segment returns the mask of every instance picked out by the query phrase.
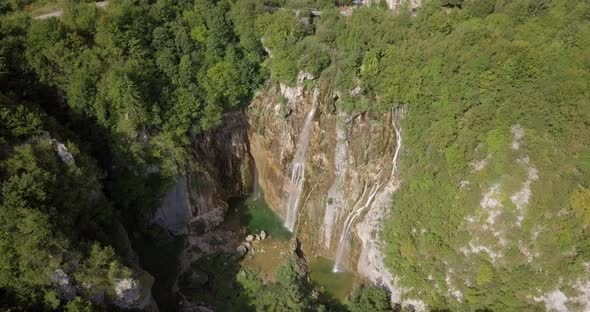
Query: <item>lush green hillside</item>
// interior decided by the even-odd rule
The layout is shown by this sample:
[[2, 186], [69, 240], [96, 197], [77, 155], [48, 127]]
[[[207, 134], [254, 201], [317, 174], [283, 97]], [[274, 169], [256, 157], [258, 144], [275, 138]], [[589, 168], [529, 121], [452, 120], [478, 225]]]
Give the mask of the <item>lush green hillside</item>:
[[[109, 296], [116, 280], [134, 275], [130, 245], [125, 232], [118, 220], [117, 214], [103, 194], [100, 181], [102, 175], [93, 159], [80, 152], [76, 144], [63, 136], [66, 132], [51, 119], [39, 111], [30, 103], [22, 102], [11, 96], [0, 95], [0, 141], [2, 151], [0, 157], [0, 228], [3, 234], [0, 240], [0, 292], [3, 298], [0, 302], [2, 309], [21, 306], [29, 309], [56, 308], [60, 305], [59, 293], [51, 279], [57, 270], [74, 274], [77, 281], [91, 287], [93, 292], [104, 292]], [[88, 304], [80, 301], [71, 306], [84, 306]]]
[[[388, 111], [393, 107], [404, 107], [400, 189], [395, 193], [385, 231], [387, 264], [406, 291], [404, 298], [422, 299], [434, 309], [516, 311], [542, 309], [546, 294], [558, 291], [569, 299], [567, 308], [584, 310], [587, 298], [579, 291], [587, 282], [590, 251], [590, 2], [569, 0], [503, 0], [427, 1], [415, 13], [404, 7], [395, 15], [382, 5], [357, 8], [351, 16], [342, 16], [335, 6], [349, 1], [165, 0], [114, 0], [103, 10], [87, 3], [68, 2], [62, 19], [32, 20], [23, 10], [31, 1], [9, 1], [0, 5], [0, 133], [0, 291], [0, 309], [91, 309], [83, 299], [62, 303], [48, 276], [58, 268], [74, 272], [74, 278], [110, 295], [114, 281], [134, 274], [126, 231], [140, 230], [152, 213], [169, 182], [188, 162], [190, 136], [222, 125], [222, 112], [243, 107], [261, 84], [269, 77], [290, 85], [302, 70], [329, 82], [339, 97], [338, 108], [356, 114]], [[280, 285], [264, 285], [255, 277], [242, 272], [240, 277], [249, 308], [308, 309], [319, 304], [299, 298], [312, 290], [286, 265]], [[346, 305], [348, 310], [387, 309], [384, 292], [369, 288], [354, 294]], [[322, 8], [321, 17], [314, 16], [304, 8]], [[297, 16], [292, 8], [302, 9]]]
[[[67, 307], [61, 304], [51, 275], [57, 269], [62, 270], [79, 284], [90, 288], [87, 298], [104, 291], [107, 299], [113, 295], [113, 283], [131, 275], [143, 281], [144, 277], [135, 267], [124, 225], [129, 232], [141, 230], [157, 206], [170, 178], [183, 171], [189, 151], [190, 134], [201, 133], [220, 124], [223, 110], [241, 107], [263, 79], [259, 65], [263, 52], [249, 19], [262, 9], [256, 2], [200, 1], [113, 1], [103, 10], [85, 1], [66, 3], [63, 17], [59, 19], [33, 20], [22, 9], [32, 1], [10, 1], [0, 10], [0, 74], [0, 228], [3, 234], [0, 239], [0, 309], [82, 309], [86, 303], [78, 300]], [[66, 160], [59, 154], [64, 150], [72, 156]]]
[[[265, 44], [273, 53], [267, 64], [274, 78], [287, 82], [293, 81], [300, 69], [332, 80], [341, 97], [341, 108], [355, 112], [389, 109], [393, 106], [404, 106], [406, 111], [403, 127], [404, 143], [400, 177], [403, 182], [393, 201], [393, 209], [385, 231], [389, 267], [400, 279], [401, 286], [412, 289], [404, 297], [424, 299], [431, 307], [471, 310], [483, 309], [520, 311], [542, 306], [543, 294], [559, 289], [572, 299], [582, 294], [575, 287], [587, 281], [584, 263], [589, 260], [588, 205], [590, 158], [590, 99], [588, 91], [590, 84], [590, 6], [587, 2], [526, 0], [486, 1], [425, 2], [415, 15], [403, 11], [395, 16], [379, 7], [357, 9], [349, 19], [326, 9], [314, 26], [304, 26], [289, 12], [284, 11], [259, 19]], [[584, 299], [579, 304], [569, 302], [571, 309], [583, 309]]]

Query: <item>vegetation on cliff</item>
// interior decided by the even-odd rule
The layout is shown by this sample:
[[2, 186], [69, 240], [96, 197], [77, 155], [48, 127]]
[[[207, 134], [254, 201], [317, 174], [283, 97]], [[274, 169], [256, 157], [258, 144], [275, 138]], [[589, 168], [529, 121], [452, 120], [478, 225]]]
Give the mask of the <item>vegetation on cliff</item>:
[[[539, 308], [549, 292], [559, 292], [572, 310], [590, 306], [581, 289], [589, 283], [586, 263], [590, 260], [590, 124], [590, 4], [580, 0], [479, 0], [427, 1], [415, 12], [403, 7], [396, 15], [380, 5], [356, 8], [351, 16], [343, 16], [335, 6], [350, 1], [162, 0], [112, 0], [107, 8], [99, 9], [85, 1], [68, 1], [61, 19], [33, 20], [22, 11], [26, 5], [45, 1], [10, 0], [0, 3], [0, 230], [0, 283], [1, 309], [60, 309], [70, 311], [95, 309], [87, 299], [97, 292], [111, 296], [115, 282], [136, 274], [126, 233], [120, 226], [135, 231], [147, 222], [171, 178], [182, 172], [189, 158], [190, 137], [221, 125], [224, 110], [241, 108], [267, 77], [292, 85], [301, 70], [329, 81], [339, 96], [338, 109], [356, 114], [387, 111], [396, 106], [407, 107], [402, 125], [405, 145], [400, 161], [402, 184], [395, 196], [384, 234], [388, 266], [406, 290], [405, 298], [419, 298], [435, 309], [520, 311]], [[289, 264], [280, 271], [277, 285], [264, 285], [254, 276], [243, 273], [239, 278], [252, 309], [300, 310], [323, 309], [307, 296], [311, 290]], [[345, 307], [351, 311], [387, 310], [383, 291], [367, 288], [353, 295]], [[91, 288], [90, 293], [70, 301], [50, 278], [58, 269], [72, 275], [78, 287]], [[304, 8], [322, 8], [319, 18]]]
[[324, 10], [311, 26], [283, 11], [262, 18], [264, 44], [272, 52], [267, 64], [273, 78], [290, 84], [301, 69], [331, 81], [339, 94], [339, 108], [356, 113], [390, 110], [392, 106], [406, 106], [407, 113], [402, 124], [405, 146], [400, 158], [402, 183], [393, 200], [393, 208], [384, 233], [389, 269], [399, 277], [401, 286], [409, 289], [404, 298], [420, 298], [434, 308], [484, 309], [518, 311], [540, 307], [553, 290], [566, 298], [562, 303], [570, 309], [587, 309], [583, 286], [588, 281], [585, 263], [589, 260], [588, 205], [589, 171], [590, 105], [588, 93], [590, 48], [590, 6], [585, 2], [561, 0], [465, 1], [426, 1], [415, 13], [403, 9], [396, 15], [378, 6], [356, 9], [350, 18], [342, 16], [335, 10]]
[[[114, 284], [127, 278], [145, 279], [139, 271], [134, 271], [133, 255], [122, 222], [130, 232], [140, 229], [149, 219], [167, 186], [170, 178], [182, 172], [189, 155], [190, 135], [203, 132], [220, 125], [223, 110], [240, 107], [264, 78], [259, 66], [264, 52], [259, 41], [249, 30], [254, 27], [250, 19], [262, 7], [254, 1], [113, 1], [103, 10], [90, 5], [91, 1], [66, 1], [61, 19], [33, 20], [20, 10], [35, 1], [9, 1], [0, 5], [0, 98], [0, 228], [3, 234], [0, 238], [0, 309], [64, 309], [70, 311], [91, 309], [87, 300], [101, 294], [114, 299]], [[83, 297], [69, 302], [70, 296], [59, 291], [65, 282], [70, 289], [86, 289]], [[57, 270], [63, 271], [67, 276], [52, 277]], [[146, 282], [145, 289], [152, 287]]]
[[29, 309], [56, 308], [60, 307], [60, 298], [77, 299], [66, 309], [72, 309], [77, 305], [92, 305], [76, 296], [73, 286], [74, 280], [84, 286], [90, 294], [101, 293], [110, 298], [115, 298], [114, 289], [116, 282], [135, 275], [130, 258], [131, 252], [128, 240], [117, 219], [117, 213], [102, 193], [100, 181], [102, 176], [94, 160], [80, 151], [75, 143], [51, 137], [53, 133], [67, 134], [50, 118], [38, 110], [30, 103], [21, 102], [12, 96], [0, 95], [0, 139], [2, 151], [0, 158], [0, 228], [3, 234], [0, 240], [0, 293], [2, 297], [0, 308], [7, 309], [20, 306]]

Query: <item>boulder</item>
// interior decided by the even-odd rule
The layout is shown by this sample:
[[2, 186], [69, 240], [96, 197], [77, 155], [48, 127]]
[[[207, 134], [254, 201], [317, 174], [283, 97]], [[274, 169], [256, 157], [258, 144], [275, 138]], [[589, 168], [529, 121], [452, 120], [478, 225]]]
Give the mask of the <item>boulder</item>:
[[263, 229], [260, 233], [260, 239], [264, 240], [265, 239], [267, 238], [267, 234]]
[[257, 234], [254, 235], [256, 241], [260, 240], [261, 239], [259, 235]]
[[254, 236], [252, 235], [247, 235], [245, 240], [247, 241], [245, 242], [252, 242], [254, 240]]
[[138, 279], [130, 278], [118, 279], [114, 286], [115, 297], [113, 303], [120, 308], [127, 309], [143, 309], [150, 305], [152, 299], [151, 294], [151, 285], [143, 285]]
[[67, 148], [63, 143], [59, 142], [57, 142], [56, 145], [56, 150], [59, 156], [62, 160], [64, 164], [68, 165], [69, 163], [74, 161], [74, 159], [73, 155], [69, 152]]
[[56, 269], [49, 277], [50, 281], [55, 284], [60, 295], [60, 297], [68, 301], [73, 299], [76, 295], [76, 289], [71, 280], [69, 276], [61, 269]]
[[248, 251], [247, 247], [246, 246], [242, 244], [243, 245], [241, 245], [236, 249], [239, 254], [241, 257], [245, 256]]

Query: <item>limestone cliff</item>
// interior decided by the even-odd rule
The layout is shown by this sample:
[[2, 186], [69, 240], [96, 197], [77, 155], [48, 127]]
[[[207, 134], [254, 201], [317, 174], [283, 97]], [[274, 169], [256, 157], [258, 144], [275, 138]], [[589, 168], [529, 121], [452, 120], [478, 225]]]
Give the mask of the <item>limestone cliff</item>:
[[314, 101], [314, 89], [320, 89], [317, 108], [311, 124], [307, 154], [305, 158], [303, 190], [297, 211], [295, 233], [302, 241], [308, 254], [325, 256], [337, 259], [342, 268], [350, 269], [375, 282], [384, 284], [394, 291], [395, 279], [384, 269], [377, 242], [381, 221], [390, 204], [389, 198], [397, 186], [396, 179], [392, 172], [392, 158], [396, 150], [396, 136], [392, 124], [393, 113], [352, 115], [337, 110], [336, 105], [338, 97], [331, 89], [328, 82], [319, 83], [301, 74], [297, 85], [293, 87], [272, 83], [256, 96], [247, 113], [250, 121], [249, 139], [258, 174], [259, 183], [270, 206], [280, 215], [286, 216], [288, 207], [288, 197], [293, 188], [292, 162], [300, 146], [299, 138]]
[[240, 241], [237, 233], [219, 229], [219, 225], [223, 222], [227, 212], [229, 199], [246, 195], [252, 191], [253, 179], [253, 162], [250, 151], [247, 133], [248, 123], [245, 115], [241, 110], [224, 115], [223, 127], [205, 133], [191, 136], [191, 156], [187, 169], [178, 176], [176, 182], [164, 198], [154, 217], [153, 221], [172, 234], [182, 236], [185, 245], [179, 256], [180, 268], [170, 291], [182, 298], [180, 305], [174, 308], [178, 311], [210, 311], [189, 295], [191, 286], [201, 283], [204, 277], [194, 270], [195, 262], [205, 255], [235, 250]]
[[[225, 115], [224, 128], [205, 134], [194, 136], [192, 145], [193, 161], [187, 173], [180, 176], [158, 211], [154, 220], [174, 234], [188, 235], [185, 251], [182, 257], [184, 275], [181, 280], [191, 280], [189, 266], [204, 254], [235, 248], [236, 235], [217, 229], [224, 217], [228, 207], [227, 200], [232, 197], [244, 195], [249, 192], [256, 176], [268, 204], [285, 219], [292, 203], [296, 203], [294, 231], [301, 240], [307, 254], [337, 258], [338, 268], [351, 270], [376, 283], [386, 286], [392, 290], [394, 300], [399, 298], [394, 277], [384, 267], [379, 237], [382, 221], [390, 205], [390, 199], [398, 184], [393, 171], [393, 159], [399, 145], [396, 141], [400, 137], [393, 126], [394, 112], [351, 115], [337, 109], [338, 95], [331, 90], [329, 82], [319, 82], [302, 73], [294, 87], [270, 82], [258, 93], [246, 112], [236, 112]], [[293, 162], [297, 155], [303, 159], [299, 174], [293, 169]], [[298, 186], [302, 190], [295, 201], [290, 198]], [[307, 144], [305, 153], [301, 153], [302, 144]], [[307, 139], [301, 140], [303, 131]]]

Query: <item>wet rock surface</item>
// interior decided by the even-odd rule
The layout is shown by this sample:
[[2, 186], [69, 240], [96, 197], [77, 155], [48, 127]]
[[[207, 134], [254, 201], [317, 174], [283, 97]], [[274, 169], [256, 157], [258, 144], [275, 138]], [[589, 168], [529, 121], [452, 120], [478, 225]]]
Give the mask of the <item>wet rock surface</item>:
[[[270, 84], [251, 104], [249, 110], [251, 151], [256, 163], [259, 183], [264, 191], [267, 202], [280, 216], [287, 217], [288, 195], [294, 186], [290, 183], [293, 163], [306, 117], [313, 105], [313, 87], [320, 89], [318, 108], [311, 123], [308, 152], [305, 161], [305, 179], [297, 214], [297, 221], [294, 228], [307, 253], [313, 256], [335, 257], [344, 237], [342, 269], [355, 271], [375, 282], [384, 276], [389, 280], [385, 286], [394, 287], [393, 277], [386, 272], [384, 266], [374, 266], [382, 257], [376, 257], [374, 253], [380, 253], [380, 246], [374, 242], [389, 202], [395, 180], [390, 173], [392, 169], [392, 159], [396, 145], [396, 136], [392, 124], [393, 113], [352, 115], [337, 111], [334, 94], [328, 86], [314, 81], [315, 86], [304, 87], [303, 84], [290, 87]], [[287, 117], [275, 113], [274, 107], [284, 99], [291, 112]], [[370, 211], [372, 216], [367, 223], [363, 221]], [[371, 235], [366, 235], [366, 229], [371, 229]]]

